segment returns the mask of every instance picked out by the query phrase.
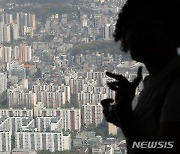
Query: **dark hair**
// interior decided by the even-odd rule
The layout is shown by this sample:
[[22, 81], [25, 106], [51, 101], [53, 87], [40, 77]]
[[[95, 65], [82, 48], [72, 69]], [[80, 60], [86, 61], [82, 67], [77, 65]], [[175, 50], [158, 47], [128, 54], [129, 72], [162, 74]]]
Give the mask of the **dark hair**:
[[123, 25], [125, 24], [127, 20], [133, 19], [133, 15], [134, 16], [136, 11], [144, 6], [152, 7], [153, 8], [151, 9], [156, 11], [157, 18], [163, 20], [165, 25], [167, 29], [167, 35], [172, 38], [172, 41], [176, 48], [178, 48], [180, 45], [180, 37], [179, 39], [180, 33], [180, 21], [180, 0], [170, 0], [172, 1], [166, 0], [127, 0], [127, 1], [120, 12], [118, 18], [116, 25], [116, 28], [114, 34], [114, 38], [115, 42], [120, 41], [121, 41], [121, 49], [125, 52], [129, 51], [128, 50], [128, 46], [125, 40], [124, 39], [125, 32], [124, 29], [125, 26]]

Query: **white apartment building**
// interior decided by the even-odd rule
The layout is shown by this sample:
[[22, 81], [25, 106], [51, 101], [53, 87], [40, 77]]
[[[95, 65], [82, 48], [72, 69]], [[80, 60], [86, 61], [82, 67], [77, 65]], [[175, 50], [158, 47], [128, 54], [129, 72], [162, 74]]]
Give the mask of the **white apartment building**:
[[53, 92], [41, 91], [40, 93], [39, 91], [40, 98], [40, 102], [41, 102], [43, 103], [45, 107], [50, 108], [56, 108], [60, 107], [66, 103], [65, 98], [65, 92], [59, 92], [61, 91]]
[[103, 115], [102, 106], [99, 102], [99, 104], [95, 105], [90, 104], [82, 105], [82, 111], [81, 109], [82, 115], [82, 125], [88, 126], [88, 125], [93, 123], [97, 125], [96, 126], [102, 122], [104, 116]]
[[36, 119], [36, 123], [37, 131], [40, 132], [47, 131], [62, 132], [62, 119], [59, 117], [37, 117]]
[[22, 91], [20, 91], [15, 88], [11, 88], [13, 89], [8, 89], [8, 97], [9, 103], [8, 101], [9, 107], [15, 107], [22, 108], [27, 107], [28, 109], [32, 109], [34, 105], [37, 101], [36, 98], [36, 94], [31, 91], [25, 92], [21, 90]]
[[100, 92], [94, 93], [93, 91], [89, 92], [83, 92], [83, 91], [80, 93], [78, 93], [78, 100], [81, 105], [89, 104], [93, 104], [95, 105], [101, 102], [101, 100], [107, 98], [107, 94], [106, 93], [102, 93]]
[[0, 32], [1, 36], [0, 38], [0, 42], [11, 42], [11, 40], [17, 40], [19, 37], [19, 25], [16, 23], [14, 22], [13, 24], [13, 18], [12, 14], [2, 14], [1, 17]]
[[99, 87], [100, 84], [101, 86], [104, 85], [103, 82], [103, 78], [106, 77], [105, 72], [95, 72], [91, 70], [90, 72], [87, 72], [87, 79], [90, 80], [94, 79], [96, 82], [96, 83]]
[[0, 23], [0, 43], [3, 43], [4, 42], [4, 38], [3, 35], [4, 37], [3, 24], [5, 23], [1, 22]]
[[25, 48], [24, 53], [25, 51], [24, 56], [24, 62], [31, 62], [32, 57], [32, 53], [31, 46], [25, 46]]
[[64, 128], [65, 130], [69, 130], [68, 129], [72, 131], [76, 130], [80, 130], [81, 126], [81, 114], [80, 109], [76, 109], [72, 108], [73, 109], [61, 109], [60, 112], [60, 116], [62, 119], [62, 128]]
[[105, 40], [109, 40], [112, 39], [115, 28], [115, 24], [105, 24], [103, 28], [103, 37]]
[[5, 46], [1, 45], [0, 46], [0, 58], [1, 58], [3, 62], [10, 62], [12, 59], [12, 48], [10, 47]]
[[37, 108], [37, 113], [36, 113], [38, 117], [42, 116], [43, 117], [47, 117], [45, 116], [52, 117], [60, 117], [62, 120], [62, 129], [67, 130], [72, 130], [70, 131], [76, 130], [80, 130], [81, 126], [81, 113], [80, 109], [73, 109], [75, 108], [67, 109], [47, 109], [39, 108], [38, 110]]
[[3, 27], [3, 41], [6, 42], [11, 42], [11, 28], [10, 24], [4, 24]]
[[32, 57], [32, 53], [31, 46], [29, 46], [25, 44], [20, 44], [19, 47], [19, 58], [18, 59], [20, 63], [24, 63], [31, 62]]
[[12, 109], [0, 109], [0, 118], [3, 117], [33, 117], [33, 110], [23, 109], [24, 110], [18, 109], [14, 109], [10, 108]]
[[5, 73], [0, 73], [0, 84], [1, 82], [0, 90], [0, 94], [6, 90], [7, 88], [7, 74]]
[[83, 85], [83, 90], [81, 91], [85, 92], [89, 92], [93, 91], [93, 89], [94, 85], [89, 83], [90, 84], [86, 83]]
[[34, 120], [31, 116], [31, 118], [27, 117], [26, 118], [24, 117], [11, 117], [7, 118], [0, 118], [0, 131], [5, 132], [12, 132], [10, 133], [14, 135], [15, 132], [20, 130], [33, 129], [34, 129]]
[[[47, 97], [48, 97], [45, 93], [49, 92], [53, 92], [56, 96], [57, 97], [56, 100], [59, 100], [60, 105], [65, 104], [65, 102], [70, 102], [70, 87], [69, 85], [65, 85], [63, 84], [59, 86], [57, 86], [51, 83], [52, 84], [42, 84], [38, 83], [38, 84], [32, 86], [32, 90], [35, 94], [36, 92], [37, 100], [38, 102], [42, 102], [45, 104], [48, 104], [46, 103], [44, 103], [43, 101], [44, 98], [45, 102], [46, 102]], [[55, 103], [56, 105], [54, 106], [58, 106], [57, 102]], [[60, 98], [62, 94], [62, 99], [60, 99]], [[42, 97], [42, 95], [45, 95], [45, 96]], [[56, 95], [60, 95], [59, 97]], [[52, 98], [51, 98], [52, 100], [54, 99]], [[44, 94], [42, 93], [44, 92]]]
[[16, 16], [18, 28], [20, 35], [24, 35], [24, 27], [31, 27], [34, 31], [36, 28], [36, 18], [35, 14], [30, 14], [24, 13], [20, 12], [22, 13], [17, 13]]
[[4, 62], [10, 62], [12, 59], [12, 48], [10, 47], [4, 46], [4, 58], [3, 56], [4, 60], [3, 58]]
[[12, 34], [13, 40], [18, 40], [19, 36], [19, 34], [18, 25], [14, 23], [13, 25], [12, 23]]
[[14, 46], [13, 51], [14, 57], [13, 58], [17, 60], [18, 60], [19, 56], [19, 46]]
[[71, 148], [71, 135], [69, 134], [65, 134], [65, 135], [61, 132], [62, 133], [57, 132], [53, 133], [54, 132], [29, 132], [25, 131], [27, 132], [16, 132], [15, 135], [15, 147], [17, 148], [26, 149], [43, 150], [50, 150], [51, 152], [58, 151], [70, 150]]
[[0, 118], [0, 132], [9, 132], [10, 130], [10, 118]]
[[26, 75], [25, 69], [23, 64], [19, 64], [15, 62], [10, 62], [12, 63], [8, 63], [7, 66], [7, 70], [9, 73], [9, 75], [16, 76], [20, 79], [24, 78]]
[[64, 25], [68, 23], [67, 16], [67, 14], [62, 14], [62, 17], [61, 24]]
[[0, 132], [0, 153], [7, 152], [11, 151], [11, 132]]
[[37, 29], [36, 28], [36, 18], [35, 14], [29, 14], [28, 25], [29, 27], [33, 27], [33, 30]]
[[13, 23], [13, 15], [11, 14], [6, 14], [8, 13], [4, 14], [4, 23], [6, 24]]
[[77, 94], [77, 93], [82, 91], [83, 87], [82, 89], [84, 83], [85, 83], [84, 79], [81, 77], [75, 78], [77, 77], [73, 78], [73, 77], [69, 79], [69, 82], [71, 94]]

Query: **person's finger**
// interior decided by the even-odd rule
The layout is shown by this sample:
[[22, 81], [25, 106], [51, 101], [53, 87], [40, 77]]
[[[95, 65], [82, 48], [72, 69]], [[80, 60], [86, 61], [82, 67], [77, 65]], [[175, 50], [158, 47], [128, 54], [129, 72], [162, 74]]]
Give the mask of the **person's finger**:
[[118, 126], [118, 122], [119, 124], [117, 117], [116, 118], [117, 115], [113, 112], [109, 112], [108, 114], [104, 114], [106, 121], [111, 123], [117, 126]]
[[115, 102], [119, 104], [119, 103], [123, 103], [121, 101], [123, 97], [123, 95], [122, 94], [119, 94], [115, 95]]
[[118, 91], [119, 85], [116, 81], [116, 83], [112, 82], [108, 82], [107, 84], [110, 89], [116, 91]]
[[106, 98], [108, 99], [105, 99], [101, 101], [101, 105], [104, 107], [109, 106], [112, 102], [113, 104], [114, 100], [110, 98]]
[[115, 105], [109, 105], [103, 108], [103, 113], [105, 118], [107, 122], [113, 123], [114, 125], [119, 126], [119, 123], [117, 118], [117, 114], [116, 114], [114, 109]]
[[125, 88], [126, 90], [129, 85], [129, 82], [128, 84], [123, 82], [115, 81], [113, 82], [107, 82], [107, 84], [111, 90], [120, 91], [124, 90]]
[[138, 71], [137, 76], [132, 83], [133, 88], [135, 89], [139, 84], [142, 79], [142, 66], [138, 68]]
[[[112, 112], [112, 108], [111, 105], [107, 105], [109, 106], [104, 106], [103, 109], [103, 113], [105, 117], [109, 117], [111, 112]], [[111, 111], [110, 109], [111, 107]]]
[[110, 72], [106, 72], [106, 75], [119, 81], [123, 82], [127, 82], [127, 80], [124, 76], [116, 74]]
[[103, 108], [103, 113], [106, 118], [107, 116], [108, 118], [109, 114], [108, 108]]
[[109, 110], [109, 106], [108, 108], [103, 108], [103, 113], [105, 117], [108, 122], [111, 121], [112, 121], [113, 117], [111, 116], [114, 114], [112, 110], [113, 109]]
[[114, 119], [116, 118], [114, 116], [116, 115], [113, 115], [109, 114], [109, 115], [105, 117], [106, 121], [111, 123], [116, 124], [118, 122]]

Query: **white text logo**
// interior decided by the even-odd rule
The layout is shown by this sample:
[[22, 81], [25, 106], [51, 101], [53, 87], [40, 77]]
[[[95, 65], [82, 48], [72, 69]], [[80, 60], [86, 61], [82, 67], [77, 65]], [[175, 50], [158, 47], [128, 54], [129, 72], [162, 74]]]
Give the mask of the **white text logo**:
[[173, 148], [174, 141], [144, 141], [136, 142], [134, 141], [132, 145], [132, 148]]

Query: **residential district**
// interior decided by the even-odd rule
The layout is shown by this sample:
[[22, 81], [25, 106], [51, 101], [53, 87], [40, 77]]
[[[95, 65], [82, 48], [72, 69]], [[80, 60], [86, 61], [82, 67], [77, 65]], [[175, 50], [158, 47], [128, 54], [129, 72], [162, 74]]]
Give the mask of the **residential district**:
[[[110, 71], [115, 73], [124, 75], [131, 82], [136, 76], [138, 67], [142, 64], [129, 60], [128, 56], [120, 52], [119, 45], [113, 42], [113, 34], [118, 13], [125, 1], [113, 0], [89, 0], [85, 1], [78, 1], [66, 4], [78, 9], [75, 12], [59, 14], [57, 13], [49, 15], [43, 22], [35, 13], [26, 11], [18, 12], [21, 8], [31, 6], [40, 8], [42, 4], [29, 2], [20, 4], [15, 1], [4, 3], [0, 6], [0, 96], [0, 154], [23, 154], [52, 153], [60, 153], [66, 152], [73, 153], [114, 154], [126, 154], [126, 142], [120, 129], [113, 125], [105, 121], [102, 111], [101, 100], [108, 98], [114, 98], [114, 93], [108, 87], [106, 83], [113, 80], [105, 75], [106, 71]], [[135, 92], [137, 97], [143, 87], [142, 82]], [[134, 98], [133, 107], [136, 105], [136, 97]], [[145, 69], [143, 73], [144, 78], [147, 74]]]

